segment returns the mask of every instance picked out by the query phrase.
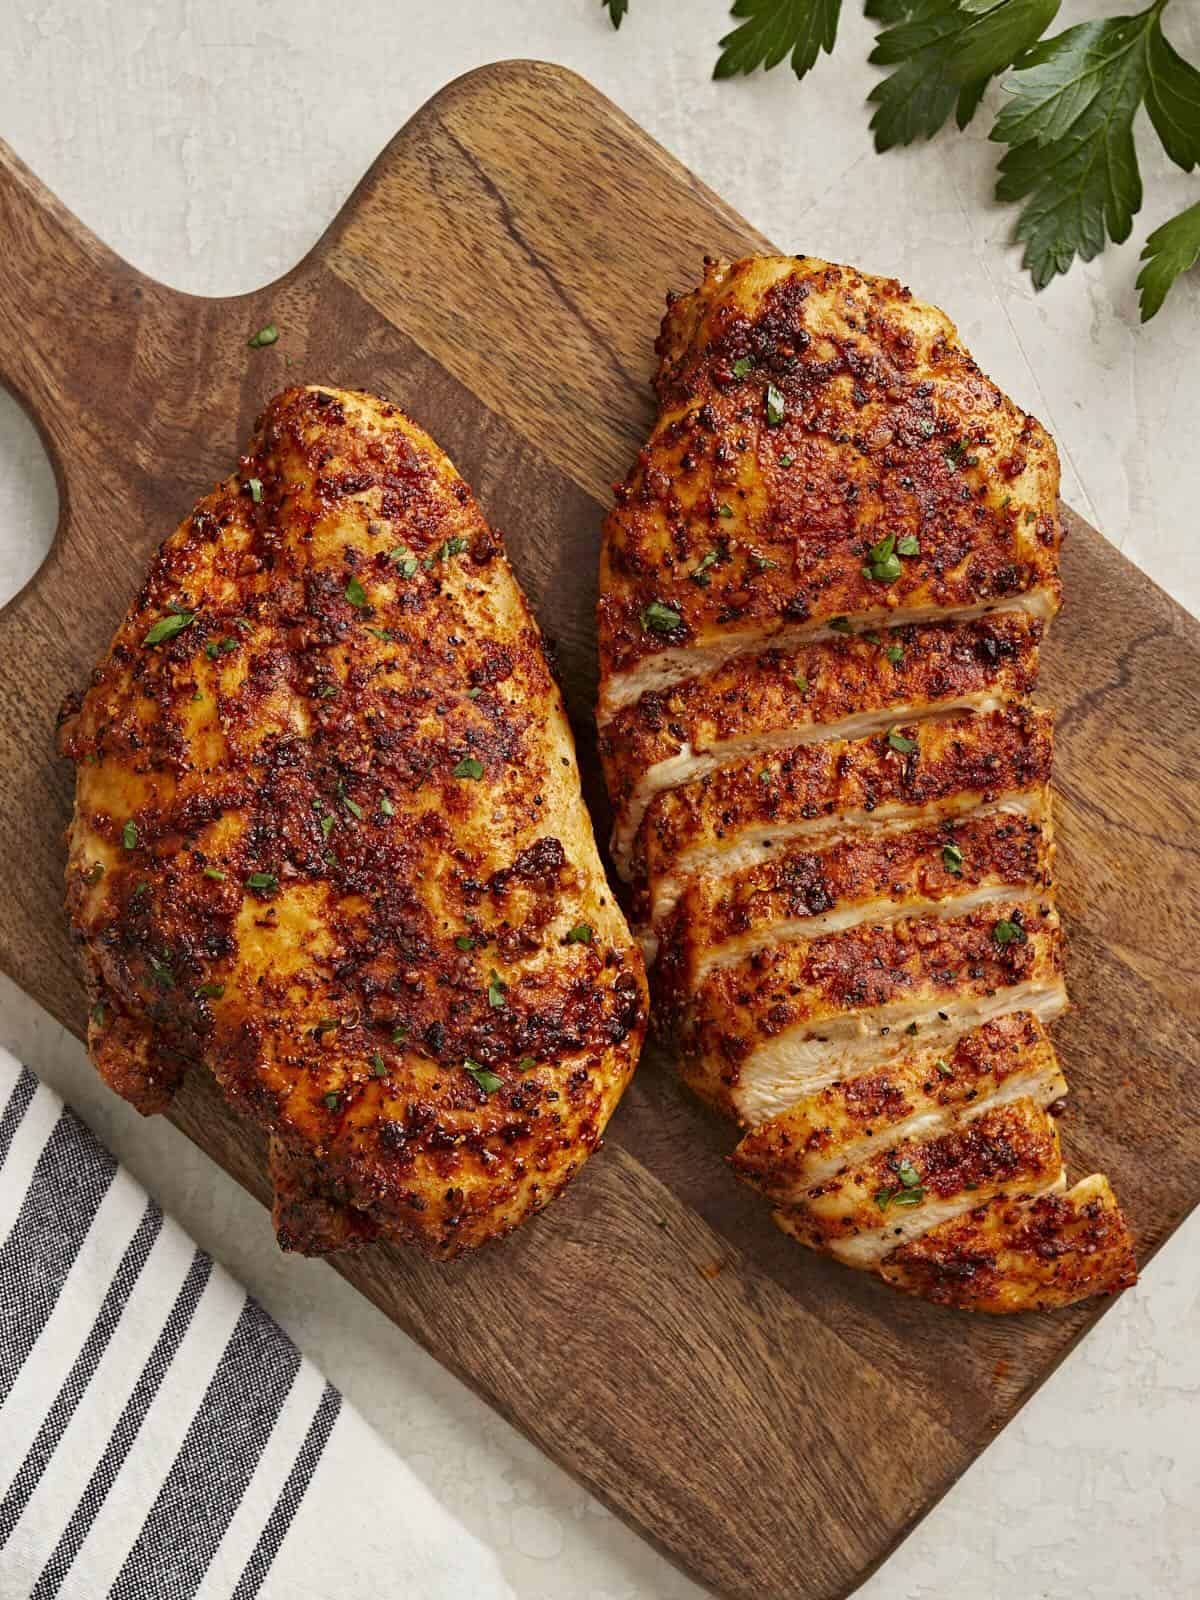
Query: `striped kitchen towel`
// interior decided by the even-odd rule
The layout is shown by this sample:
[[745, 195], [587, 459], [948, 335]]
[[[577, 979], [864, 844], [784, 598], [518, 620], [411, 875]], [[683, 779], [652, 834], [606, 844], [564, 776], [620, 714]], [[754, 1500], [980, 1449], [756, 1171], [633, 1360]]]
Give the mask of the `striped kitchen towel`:
[[443, 1510], [404, 1464], [303, 1357], [261, 1307], [169, 1220], [48, 1087], [0, 1050], [0, 1598], [6, 1600], [169, 1600], [503, 1600], [511, 1595], [492, 1556]]

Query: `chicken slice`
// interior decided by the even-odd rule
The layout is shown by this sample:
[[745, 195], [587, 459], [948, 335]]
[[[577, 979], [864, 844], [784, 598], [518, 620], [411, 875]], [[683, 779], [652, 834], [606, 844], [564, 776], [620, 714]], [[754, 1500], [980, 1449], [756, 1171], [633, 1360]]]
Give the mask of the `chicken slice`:
[[365, 395], [314, 387], [289, 390], [270, 403], [237, 470], [167, 539], [81, 703], [63, 716], [61, 746], [77, 763], [76, 806], [69, 837], [68, 904], [94, 1005], [91, 1053], [109, 1082], [143, 1111], [161, 1110], [189, 1066], [208, 1066], [230, 1103], [273, 1140], [283, 1233], [299, 1248], [324, 1249], [374, 1233], [448, 1256], [510, 1230], [559, 1191], [597, 1145], [636, 1061], [647, 1013], [642, 960], [604, 876], [582, 799], [571, 734], [536, 625], [495, 534], [437, 444], [392, 405]]
[[984, 808], [959, 819], [889, 827], [860, 827], [810, 851], [793, 847], [728, 878], [692, 878], [674, 911], [658, 926], [658, 953], [653, 975], [656, 1001], [670, 1014], [678, 1013], [711, 970], [741, 963], [763, 946], [815, 938], [866, 922], [878, 925], [901, 917], [954, 916], [1000, 900], [1044, 899], [1051, 889], [1052, 846], [1049, 820], [1006, 809]]
[[1136, 1282], [1137, 1268], [1129, 1230], [1106, 1177], [1096, 1174], [1082, 1180], [1065, 1193], [1035, 1197], [1007, 1194], [926, 1232], [921, 1238], [902, 1244], [879, 1263], [880, 1274], [890, 1285], [942, 1305], [983, 1312], [1005, 1313], [1062, 1308], [1094, 1294], [1114, 1294]]
[[981, 373], [945, 316], [894, 282], [809, 257], [778, 256], [708, 264], [701, 288], [672, 302], [659, 340], [658, 416], [606, 522], [599, 616], [602, 723], [648, 691], [656, 692], [772, 641], [790, 649], [800, 638], [826, 636], [833, 620], [845, 617], [855, 629], [970, 615], [1003, 605], [1048, 620], [1058, 605], [1058, 460], [1050, 436]]
[[1009, 1190], [1038, 1195], [1066, 1183], [1055, 1119], [1031, 1099], [1020, 1098], [1007, 1105], [989, 1108], [955, 1129], [932, 1139], [904, 1141], [840, 1172], [806, 1192], [802, 1198], [773, 1212], [777, 1225], [802, 1242], [860, 1268], [874, 1267], [896, 1247]]
[[958, 918], [920, 918], [858, 927], [817, 939], [762, 950], [744, 963], [711, 972], [677, 1028], [682, 1076], [698, 1094], [752, 1128], [828, 1085], [902, 1051], [914, 1037], [939, 1047], [965, 1029], [1013, 1011], [1030, 1010], [1044, 1021], [1065, 1007], [1059, 923], [1053, 906], [1004, 901]]
[[646, 694], [610, 721], [601, 736], [601, 753], [616, 815], [612, 846], [617, 869], [629, 877], [634, 839], [643, 816], [657, 794], [686, 785], [730, 762], [821, 740], [859, 738], [931, 715], [945, 717], [966, 711], [989, 713], [1029, 694], [1035, 685], [1042, 623], [1022, 613], [1001, 613], [975, 622], [944, 623], [828, 640], [789, 652], [772, 650], [753, 658], [740, 658], [704, 676], [691, 678], [665, 694]]
[[900, 750], [885, 735], [810, 745], [726, 765], [683, 790], [660, 793], [647, 813], [635, 859], [635, 903], [639, 920], [655, 924], [668, 914], [691, 879], [727, 877], [773, 859], [800, 841], [815, 844], [869, 824], [876, 827], [953, 819], [990, 805], [1034, 817], [1044, 816], [1052, 761], [1052, 717], [1029, 706], [1012, 706], [988, 715], [920, 722], [901, 734], [916, 745], [912, 751]]
[[942, 1048], [916, 1047], [905, 1037], [906, 1050], [894, 1060], [832, 1083], [746, 1134], [729, 1159], [737, 1176], [780, 1205], [798, 1201], [811, 1186], [827, 1182], [845, 1166], [858, 1165], [898, 1143], [934, 1139], [977, 1112], [1025, 1097], [1046, 1108], [1067, 1096], [1067, 1085], [1053, 1049], [1039, 1021], [1027, 1011], [1004, 1016], [966, 1032]]

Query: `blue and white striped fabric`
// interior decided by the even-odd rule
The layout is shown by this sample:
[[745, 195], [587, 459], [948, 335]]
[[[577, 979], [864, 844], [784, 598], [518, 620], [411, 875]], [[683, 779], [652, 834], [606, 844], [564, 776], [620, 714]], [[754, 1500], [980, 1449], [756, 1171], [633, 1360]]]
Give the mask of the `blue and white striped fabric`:
[[443, 1511], [409, 1470], [298, 1351], [267, 1314], [163, 1213], [51, 1091], [0, 1050], [0, 1600], [391, 1600], [505, 1600], [510, 1594], [491, 1555]]

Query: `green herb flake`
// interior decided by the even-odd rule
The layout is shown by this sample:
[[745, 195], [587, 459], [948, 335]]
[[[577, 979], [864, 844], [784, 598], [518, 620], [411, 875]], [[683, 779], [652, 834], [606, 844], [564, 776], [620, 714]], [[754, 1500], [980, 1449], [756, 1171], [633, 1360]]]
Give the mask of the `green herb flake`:
[[934, 1064], [936, 1070], [943, 1078], [953, 1078], [953, 1070], [947, 1062], [943, 1059], [939, 1058]]
[[387, 794], [383, 794], [380, 799], [379, 804], [379, 809], [382, 815], [386, 817], [392, 817], [395, 813], [395, 809], [393, 803]]
[[249, 889], [262, 892], [273, 892], [278, 886], [278, 876], [272, 873], [259, 871], [254, 871], [245, 879], [245, 886]]
[[455, 937], [455, 943], [458, 948], [463, 951], [468, 951], [474, 948], [475, 940], [469, 935], [463, 934]]
[[466, 698], [473, 700], [477, 700], [480, 696], [483, 690], [479, 687], [473, 687], [466, 691]]
[[901, 562], [895, 554], [896, 535], [888, 534], [869, 549], [867, 562], [862, 569], [864, 576], [878, 582], [889, 583], [900, 577], [902, 570]]
[[591, 944], [593, 940], [593, 930], [590, 924], [584, 923], [578, 923], [566, 934], [566, 943], [576, 943]]
[[796, 673], [792, 680], [796, 688], [803, 694], [807, 694], [810, 687], [809, 679], [801, 673]]
[[247, 480], [247, 486], [253, 503], [257, 504], [261, 503], [263, 496], [263, 485], [261, 480], [255, 477]]
[[322, 1098], [326, 1107], [331, 1111], [338, 1111], [340, 1104], [340, 1094], [336, 1091], [331, 1091], [324, 1094]]
[[530, 1055], [525, 1055], [518, 1061], [518, 1071], [525, 1073], [535, 1068], [536, 1064], [535, 1058]]
[[318, 698], [325, 699], [336, 696], [339, 691], [337, 684], [327, 684], [321, 686], [318, 691]]
[[775, 561], [756, 552], [751, 552], [751, 559], [757, 570], [762, 571], [773, 569], [777, 569], [779, 564]]
[[105, 1009], [103, 1003], [97, 1003], [92, 1009], [90, 1015], [92, 1023], [98, 1026], [102, 1026], [105, 1018]]
[[772, 773], [770, 769], [763, 768], [758, 774], [758, 781], [765, 784], [772, 782]]
[[174, 987], [174, 978], [169, 960], [156, 958], [151, 956], [148, 960], [148, 964], [156, 980], [162, 988], [169, 989]]
[[364, 814], [360, 805], [344, 793], [341, 797], [343, 805], [349, 814], [361, 821]]
[[[708, 569], [717, 564], [720, 558], [719, 552], [710, 549], [702, 558], [695, 568], [690, 572], [689, 576], [693, 582], [702, 587], [707, 587], [710, 581], [707, 575]], [[723, 509], [722, 514], [726, 514]]]
[[790, 453], [781, 453], [778, 458], [778, 465], [785, 468], [789, 467], [793, 464], [794, 458]]
[[122, 831], [122, 841], [125, 849], [132, 850], [137, 847], [139, 838], [137, 825], [130, 819], [125, 824]]
[[331, 814], [326, 814], [320, 818], [320, 825], [323, 837], [327, 841], [333, 829], [336, 825], [336, 818]]
[[371, 1057], [371, 1063], [372, 1072], [375, 1077], [385, 1077], [388, 1073], [388, 1068], [382, 1057], [378, 1052]]
[[452, 770], [452, 774], [455, 778], [476, 781], [482, 779], [484, 772], [483, 764], [476, 757], [465, 757], [457, 763]]
[[901, 754], [909, 754], [915, 751], [918, 747], [917, 741], [904, 736], [897, 727], [892, 727], [887, 734], [887, 742], [890, 748]]
[[225, 991], [225, 985], [220, 982], [208, 982], [198, 987], [194, 992], [196, 998], [221, 998]]
[[961, 876], [963, 869], [963, 855], [961, 849], [953, 843], [947, 843], [942, 850], [942, 859], [945, 869], [954, 876]]
[[769, 426], [774, 427], [781, 425], [784, 420], [786, 412], [786, 401], [781, 391], [772, 383], [767, 386], [765, 397], [766, 420]]
[[644, 631], [668, 634], [680, 626], [682, 619], [681, 614], [676, 609], [655, 599], [640, 612], [641, 625]]
[[154, 623], [143, 638], [143, 646], [152, 647], [173, 638], [190, 626], [195, 621], [196, 611], [174, 610]]
[[97, 861], [92, 864], [84, 875], [84, 880], [88, 885], [93, 886], [100, 881], [104, 874], [105, 868], [102, 862]]
[[404, 547], [396, 547], [388, 553], [388, 559], [397, 569], [399, 575], [406, 578], [414, 576], [419, 568], [419, 559]]
[[907, 1158], [901, 1161], [897, 1169], [897, 1175], [902, 1186], [907, 1189], [912, 1189], [918, 1187], [920, 1183], [920, 1176], [917, 1170]]
[[995, 924], [993, 930], [993, 937], [998, 944], [1005, 945], [1012, 943], [1027, 943], [1027, 933], [1020, 923], [1014, 920], [1000, 919]]
[[314, 1033], [319, 1037], [328, 1032], [338, 1029], [340, 1025], [339, 1020], [334, 1018], [327, 1018], [319, 1020], [314, 1029]]
[[405, 1022], [399, 1022], [394, 1028], [391, 1039], [392, 1043], [398, 1045], [402, 1044], [410, 1031], [409, 1024]]
[[207, 866], [203, 870], [203, 875], [211, 879], [218, 881], [224, 881], [226, 877], [225, 872], [217, 867]]
[[827, 625], [832, 632], [844, 634], [850, 633], [851, 629], [849, 621], [846, 616], [837, 616], [830, 618]]
[[902, 557], [912, 557], [920, 554], [920, 543], [914, 535], [905, 535], [896, 543], [896, 553]]
[[721, 503], [718, 508], [718, 513], [721, 518], [730, 519], [734, 517], [734, 511], [732, 506], [727, 503]]
[[888, 661], [894, 665], [899, 664], [904, 658], [904, 647], [898, 644], [891, 644], [885, 649], [885, 654]]
[[744, 356], [739, 358], [733, 363], [732, 370], [735, 377], [739, 378], [745, 378], [751, 372], [753, 365], [753, 358], [748, 356]]
[[487, 993], [489, 1004], [493, 1009], [502, 1009], [506, 1006], [505, 993], [507, 985], [503, 983], [494, 968], [491, 973], [487, 989]]
[[247, 340], [249, 348], [260, 348], [270, 346], [276, 343], [279, 337], [279, 330], [275, 324], [269, 323], [260, 329]]
[[365, 591], [361, 582], [357, 576], [353, 576], [347, 584], [344, 592], [346, 601], [354, 607], [361, 609], [367, 607], [367, 599]]
[[489, 1096], [502, 1087], [502, 1080], [497, 1074], [468, 1058], [463, 1061], [463, 1068], [473, 1079], [482, 1092]]

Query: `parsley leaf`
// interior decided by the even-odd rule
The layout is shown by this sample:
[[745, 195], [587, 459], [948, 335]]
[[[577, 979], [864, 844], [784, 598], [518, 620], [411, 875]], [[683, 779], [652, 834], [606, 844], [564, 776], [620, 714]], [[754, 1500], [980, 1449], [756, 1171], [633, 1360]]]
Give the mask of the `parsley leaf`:
[[875, 64], [895, 68], [871, 93], [868, 100], [876, 106], [871, 122], [877, 150], [882, 151], [936, 134], [953, 111], [960, 130], [970, 122], [991, 77], [1011, 65], [1022, 52], [1035, 43], [1057, 13], [1059, 0], [912, 0], [905, 5], [868, 0], [867, 15], [887, 24], [869, 58]]
[[640, 619], [643, 630], [666, 634], [670, 633], [680, 626], [682, 619], [681, 614], [672, 607], [655, 599], [640, 612]]
[[1134, 117], [1143, 101], [1169, 156], [1188, 171], [1200, 158], [1200, 73], [1183, 61], [1162, 36], [1159, 22], [1160, 2], [1135, 15], [1088, 22], [1068, 29], [1027, 51], [1017, 64], [1012, 97], [1000, 113], [991, 137], [1010, 146], [1000, 163], [996, 198], [1025, 202], [1014, 235], [1025, 247], [1023, 262], [1038, 289], [1069, 268], [1075, 257], [1091, 260], [1109, 240], [1126, 240], [1143, 197], [1133, 134]]
[[196, 611], [176, 610], [161, 618], [152, 625], [144, 637], [143, 646], [151, 647], [174, 637], [191, 625], [195, 619]]
[[628, 11], [629, 0], [601, 0], [601, 4], [607, 8], [614, 29], [619, 29], [622, 21]]
[[731, 14], [736, 19], [747, 19], [720, 40], [721, 54], [714, 70], [714, 78], [721, 79], [752, 72], [759, 67], [769, 71], [790, 55], [792, 69], [800, 79], [814, 66], [821, 50], [831, 54], [835, 43], [842, 0], [735, 0]]
[[1183, 211], [1150, 234], [1140, 257], [1145, 262], [1137, 278], [1137, 285], [1140, 295], [1140, 316], [1144, 323], [1156, 314], [1177, 277], [1192, 268], [1200, 258], [1200, 202]]
[[468, 1058], [463, 1061], [463, 1069], [472, 1077], [477, 1085], [484, 1094], [489, 1096], [502, 1086], [502, 1081], [498, 1075]]

